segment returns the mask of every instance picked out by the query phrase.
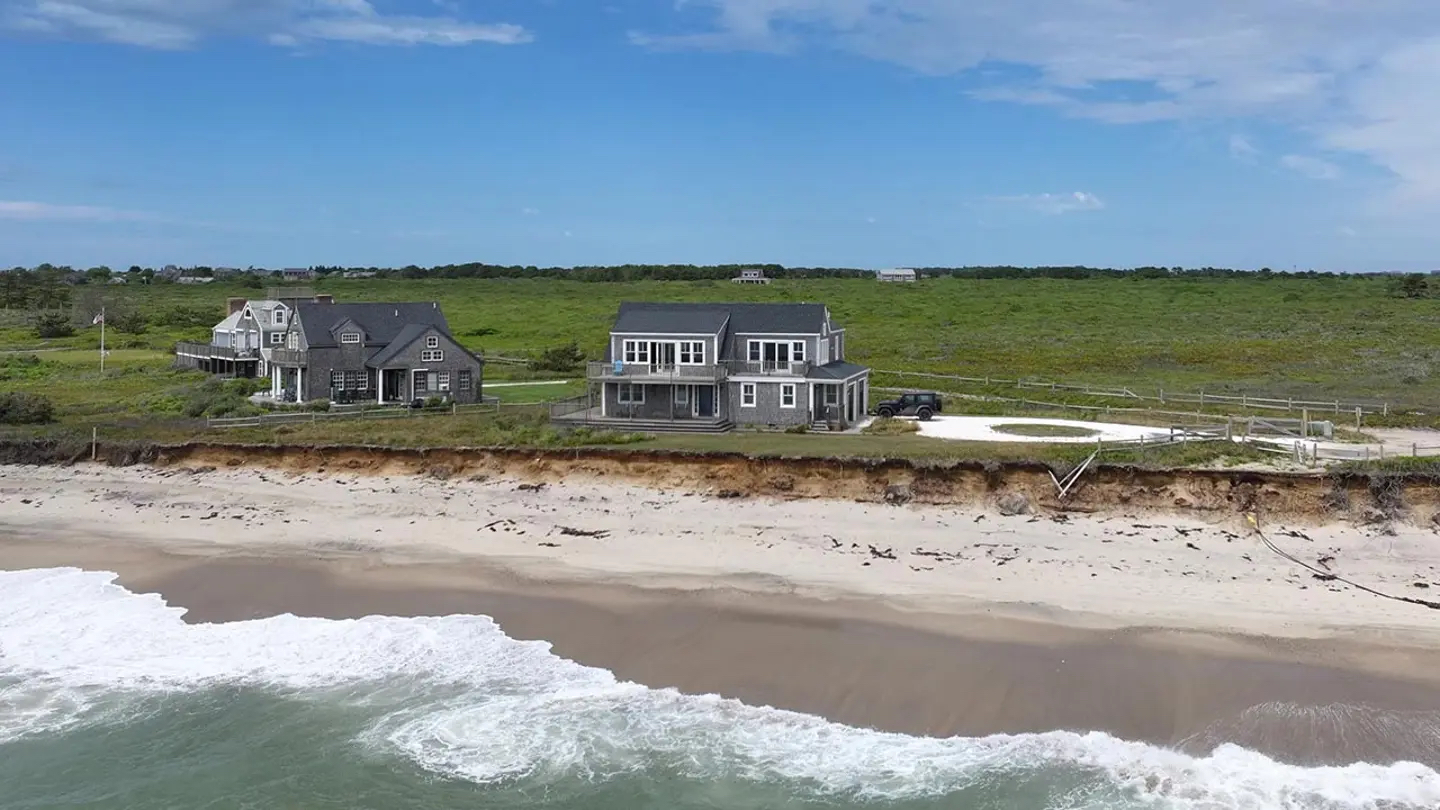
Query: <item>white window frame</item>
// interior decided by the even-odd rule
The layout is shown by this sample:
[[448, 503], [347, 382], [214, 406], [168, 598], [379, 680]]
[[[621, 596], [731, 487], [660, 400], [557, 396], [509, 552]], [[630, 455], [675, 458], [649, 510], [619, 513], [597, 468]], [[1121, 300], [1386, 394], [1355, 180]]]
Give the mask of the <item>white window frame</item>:
[[645, 386], [631, 383], [619, 383], [617, 390], [617, 403], [623, 405], [645, 404]]
[[[780, 384], [780, 408], [796, 409], [798, 400], [796, 389], [796, 385], [792, 383]], [[785, 404], [788, 396], [789, 404]]]
[[421, 362], [426, 363], [438, 363], [444, 361], [444, 354], [443, 350], [435, 349], [426, 349], [421, 351]]
[[285, 310], [277, 308], [273, 311], [272, 320], [272, 325], [285, 325]]
[[294, 350], [298, 350], [299, 339], [298, 332], [292, 330], [292, 331], [287, 332], [287, 348]]
[[340, 335], [340, 343], [346, 345], [354, 345], [362, 343], [362, 337], [360, 333], [356, 332], [345, 332]]
[[790, 358], [790, 362], [804, 362], [806, 357], [806, 341], [791, 341]]
[[674, 387], [673, 400], [675, 405], [686, 406], [690, 404], [689, 385], [677, 385]]
[[840, 403], [840, 386], [836, 385], [825, 385], [823, 388], [823, 404], [826, 406], [838, 406]]
[[451, 374], [447, 371], [441, 371], [437, 373], [437, 390], [444, 392], [450, 391], [451, 381]]
[[705, 341], [680, 341], [677, 352], [678, 365], [705, 365]]
[[753, 408], [757, 406], [757, 387], [756, 383], [741, 383], [741, 392], [740, 407]]
[[622, 343], [624, 363], [649, 364], [649, 341], [626, 339]]
[[344, 390], [344, 372], [340, 370], [331, 370], [330, 377], [330, 386], [332, 390]]
[[283, 345], [286, 333], [277, 331], [270, 334], [270, 345], [274, 346], [279, 345]]
[[756, 363], [763, 362], [763, 350], [761, 346], [762, 341], [752, 339], [748, 341], [747, 356], [747, 362]]
[[428, 349], [439, 349], [439, 340], [438, 336], [427, 336], [425, 346]]

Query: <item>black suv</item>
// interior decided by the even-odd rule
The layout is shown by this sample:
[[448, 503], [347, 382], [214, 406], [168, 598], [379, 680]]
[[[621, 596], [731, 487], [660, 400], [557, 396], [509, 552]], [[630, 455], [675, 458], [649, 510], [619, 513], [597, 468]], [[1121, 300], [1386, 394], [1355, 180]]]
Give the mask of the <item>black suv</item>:
[[943, 404], [941, 397], [934, 392], [916, 392], [904, 394], [896, 399], [879, 402], [875, 410], [876, 415], [883, 418], [889, 418], [897, 416], [914, 416], [923, 421], [929, 421], [934, 414], [942, 412]]

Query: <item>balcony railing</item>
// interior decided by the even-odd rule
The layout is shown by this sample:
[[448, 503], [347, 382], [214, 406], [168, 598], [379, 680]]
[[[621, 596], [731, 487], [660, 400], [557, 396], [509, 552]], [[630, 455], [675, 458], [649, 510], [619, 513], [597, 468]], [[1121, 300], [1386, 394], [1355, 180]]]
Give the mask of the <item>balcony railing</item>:
[[307, 366], [307, 352], [302, 350], [298, 350], [283, 348], [277, 348], [272, 350], [271, 355], [271, 363], [284, 366]]
[[671, 364], [591, 362], [587, 364], [587, 377], [592, 380], [629, 380], [659, 382], [667, 381], [713, 383], [723, 381], [728, 374], [725, 365], [693, 365]]
[[244, 360], [258, 358], [259, 352], [255, 349], [237, 349], [227, 346], [222, 346], [204, 343], [181, 341], [175, 345], [175, 354], [182, 356], [230, 360]]
[[730, 373], [735, 375], [790, 376], [806, 376], [813, 366], [809, 361], [732, 361], [726, 364]]

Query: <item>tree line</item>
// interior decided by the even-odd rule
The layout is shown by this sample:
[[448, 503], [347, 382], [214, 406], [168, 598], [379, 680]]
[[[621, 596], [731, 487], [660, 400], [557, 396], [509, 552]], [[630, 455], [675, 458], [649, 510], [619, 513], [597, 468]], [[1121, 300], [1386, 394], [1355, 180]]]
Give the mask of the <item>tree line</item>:
[[[726, 280], [737, 277], [742, 269], [760, 269], [771, 279], [872, 278], [873, 270], [832, 267], [789, 267], [777, 264], [632, 264], [609, 266], [548, 267], [475, 263], [430, 266], [378, 267], [310, 266], [317, 277], [362, 277], [416, 279], [461, 279], [548, 278], [587, 282]], [[68, 288], [123, 279], [126, 283], [153, 284], [177, 283], [186, 278], [213, 278], [256, 288], [281, 275], [281, 271], [253, 267], [243, 270], [205, 266], [153, 268], [134, 266], [123, 272], [102, 266], [80, 270], [68, 266], [43, 264], [33, 268], [16, 267], [0, 273], [0, 308], [55, 308], [68, 304]], [[977, 279], [1058, 279], [1077, 280], [1107, 278], [1159, 279], [1172, 278], [1333, 278], [1349, 275], [1327, 271], [1246, 270], [1213, 267], [1147, 266], [1128, 268], [1077, 266], [1051, 266], [1029, 267], [1001, 265], [997, 266], [915, 267], [918, 277], [947, 277]], [[1413, 274], [1384, 274], [1402, 281], [1407, 298], [1428, 294], [1429, 276]]]

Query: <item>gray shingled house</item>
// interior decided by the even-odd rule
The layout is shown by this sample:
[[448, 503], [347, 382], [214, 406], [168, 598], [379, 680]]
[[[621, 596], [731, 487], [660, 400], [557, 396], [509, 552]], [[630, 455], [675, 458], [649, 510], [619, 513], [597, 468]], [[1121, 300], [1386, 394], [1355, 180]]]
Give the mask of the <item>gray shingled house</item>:
[[480, 401], [483, 360], [454, 340], [439, 304], [431, 303], [300, 303], [295, 309], [284, 337], [284, 347], [271, 351], [272, 393], [278, 400], [295, 401], [329, 400], [343, 402], [407, 403], [418, 398], [440, 397], [462, 403]]
[[557, 420], [643, 429], [727, 430], [736, 425], [782, 428], [804, 425], [816, 428], [843, 429], [862, 419], [868, 406], [869, 368], [845, 361], [845, 330], [834, 324], [827, 308], [820, 304], [699, 304], [626, 302], [620, 306], [602, 362], [590, 363], [586, 373], [593, 387], [586, 400], [551, 412]]

